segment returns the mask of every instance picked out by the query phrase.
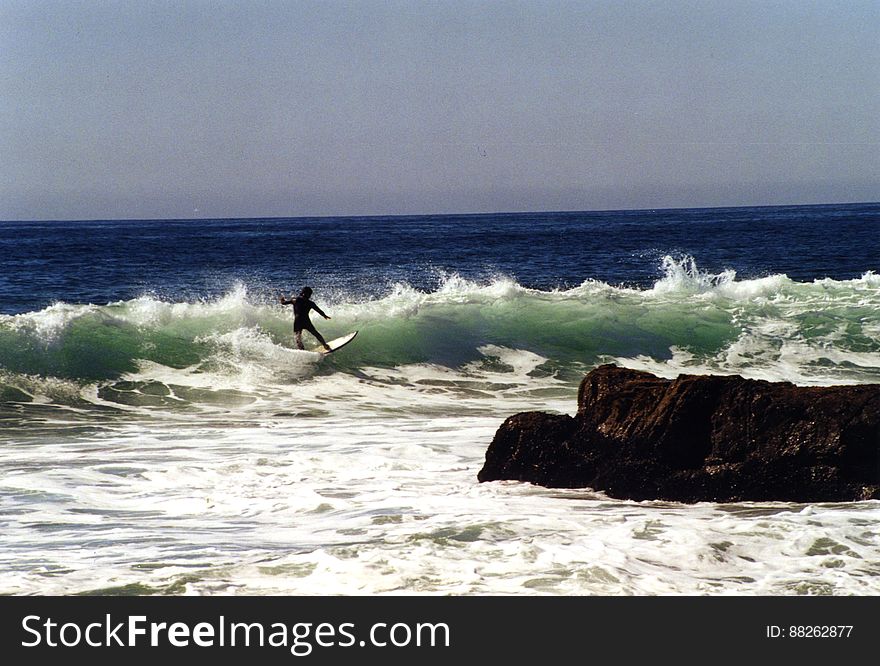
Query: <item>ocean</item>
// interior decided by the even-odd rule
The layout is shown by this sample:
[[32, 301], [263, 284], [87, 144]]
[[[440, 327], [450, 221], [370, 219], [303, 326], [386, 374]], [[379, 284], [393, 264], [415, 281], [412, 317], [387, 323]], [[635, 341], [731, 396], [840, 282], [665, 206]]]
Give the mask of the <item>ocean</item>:
[[[880, 502], [690, 504], [623, 501], [586, 489], [548, 489], [517, 482], [476, 482], [494, 432], [507, 416], [527, 409], [574, 414], [578, 383], [588, 370], [606, 362], [672, 377], [682, 373], [734, 374], [801, 385], [880, 384], [880, 203], [811, 206], [387, 217], [0, 222], [0, 594], [451, 595], [867, 595], [880, 594]], [[291, 308], [277, 302], [306, 285], [331, 320], [311, 319], [328, 340], [358, 330], [356, 341], [327, 357], [294, 345]]]

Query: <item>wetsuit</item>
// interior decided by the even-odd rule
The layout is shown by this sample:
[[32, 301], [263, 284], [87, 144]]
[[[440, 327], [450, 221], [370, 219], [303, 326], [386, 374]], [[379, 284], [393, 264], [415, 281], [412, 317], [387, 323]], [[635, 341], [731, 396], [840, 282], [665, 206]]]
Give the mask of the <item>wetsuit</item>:
[[321, 315], [326, 317], [325, 313], [312, 301], [302, 296], [299, 296], [294, 299], [293, 303], [295, 319], [294, 320], [294, 331], [308, 330], [313, 334], [320, 338], [309, 318], [309, 312], [313, 309]]
[[293, 304], [294, 310], [294, 330], [297, 346], [302, 349], [301, 336], [302, 330], [307, 330], [325, 347], [327, 347], [325, 340], [316, 330], [309, 317], [309, 312], [313, 309], [321, 315], [326, 317], [325, 313], [313, 302], [309, 299], [303, 296], [297, 296], [293, 301], [286, 301], [282, 300], [282, 304]]

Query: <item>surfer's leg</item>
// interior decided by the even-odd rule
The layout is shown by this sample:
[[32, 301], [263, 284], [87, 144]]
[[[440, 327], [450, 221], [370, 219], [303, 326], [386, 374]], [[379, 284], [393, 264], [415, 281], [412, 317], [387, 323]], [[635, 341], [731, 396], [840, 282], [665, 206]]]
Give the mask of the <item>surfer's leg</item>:
[[307, 330], [314, 336], [325, 349], [329, 351], [330, 349], [325, 340], [320, 334], [314, 327], [315, 326], [310, 326]]
[[303, 350], [304, 350], [304, 346], [302, 342], [302, 332], [300, 329], [299, 331], [295, 331], [295, 342], [298, 349]]

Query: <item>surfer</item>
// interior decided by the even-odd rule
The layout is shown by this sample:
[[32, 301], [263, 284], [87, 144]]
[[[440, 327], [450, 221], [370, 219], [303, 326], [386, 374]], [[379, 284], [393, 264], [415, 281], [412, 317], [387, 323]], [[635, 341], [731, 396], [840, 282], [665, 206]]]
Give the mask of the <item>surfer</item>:
[[294, 328], [296, 347], [301, 350], [305, 349], [302, 342], [302, 331], [307, 330], [317, 339], [326, 350], [330, 352], [330, 348], [324, 339], [316, 329], [310, 320], [309, 314], [310, 310], [314, 310], [325, 319], [330, 319], [310, 298], [312, 293], [312, 289], [306, 285], [297, 297], [289, 300], [284, 298], [283, 294], [279, 295], [280, 304], [285, 305], [293, 304], [294, 310]]

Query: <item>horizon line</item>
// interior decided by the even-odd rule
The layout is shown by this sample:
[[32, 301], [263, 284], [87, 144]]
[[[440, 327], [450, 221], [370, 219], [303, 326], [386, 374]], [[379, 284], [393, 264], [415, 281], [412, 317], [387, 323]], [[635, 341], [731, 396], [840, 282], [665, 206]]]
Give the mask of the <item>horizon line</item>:
[[327, 214], [283, 216], [285, 215], [213, 217], [131, 217], [109, 218], [80, 218], [76, 219], [56, 218], [35, 219], [29, 218], [0, 220], [0, 224], [11, 223], [40, 223], [63, 222], [79, 223], [112, 222], [162, 222], [177, 221], [181, 222], [245, 220], [303, 220], [350, 219], [409, 218], [418, 217], [473, 217], [499, 215], [511, 215], [585, 213], [591, 214], [614, 213], [663, 212], [693, 210], [705, 210], [787, 208], [850, 205], [879, 205], [880, 201], [837, 201], [833, 202], [742, 205], [686, 206], [632, 208], [538, 210], [476, 212], [414, 213], [394, 213], [388, 214], [374, 213], [337, 215]]

